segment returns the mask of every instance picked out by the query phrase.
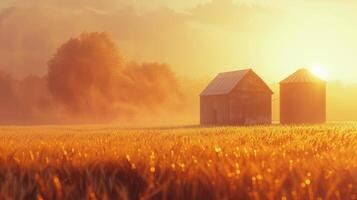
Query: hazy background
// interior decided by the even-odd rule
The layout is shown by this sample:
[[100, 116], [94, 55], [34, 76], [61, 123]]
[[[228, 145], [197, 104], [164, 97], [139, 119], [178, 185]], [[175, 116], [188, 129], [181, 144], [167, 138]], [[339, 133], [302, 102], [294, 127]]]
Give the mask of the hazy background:
[[[54, 56], [58, 48], [72, 38], [77, 38], [84, 32], [107, 32], [118, 47], [123, 62], [130, 63], [134, 61], [140, 66], [147, 62], [166, 66], [177, 83], [179, 90], [185, 97], [184, 104], [179, 106], [186, 109], [185, 114], [169, 107], [167, 113], [183, 114], [176, 120], [185, 123], [198, 123], [198, 95], [201, 89], [219, 72], [251, 67], [278, 92], [277, 83], [300, 67], [311, 67], [320, 66], [328, 72], [328, 120], [357, 120], [357, 85], [355, 85], [357, 42], [355, 38], [357, 31], [356, 11], [357, 5], [354, 1], [321, 0], [305, 1], [288, 1], [276, 0], [272, 1], [188, 0], [175, 1], [171, 0], [136, 1], [128, 0], [78, 0], [74, 1], [66, 0], [14, 0], [10, 1], [2, 0], [0, 5], [0, 80], [3, 96], [0, 102], [1, 118], [15, 118], [10, 123], [17, 121], [20, 115], [24, 118], [20, 122], [55, 122], [59, 119], [42, 115], [43, 110], [34, 109], [32, 105], [41, 105], [45, 102], [53, 102], [51, 93], [44, 97], [44, 92], [37, 95], [42, 98], [31, 98], [37, 94], [25, 87], [43, 88], [47, 93], [48, 61]], [[133, 116], [141, 116], [137, 112], [145, 112], [147, 116], [160, 111], [140, 108]], [[274, 116], [277, 120], [278, 94], [274, 98]], [[17, 105], [31, 102], [21, 110]], [[164, 116], [157, 121], [170, 121]], [[34, 117], [32, 113], [41, 113], [41, 117]], [[157, 107], [163, 107], [161, 102], [157, 99]], [[25, 89], [20, 90], [18, 85], [24, 85]], [[64, 113], [48, 108], [55, 113]], [[156, 77], [163, 77], [160, 73]], [[167, 90], [168, 95], [173, 93]], [[15, 107], [17, 114], [13, 113]]]

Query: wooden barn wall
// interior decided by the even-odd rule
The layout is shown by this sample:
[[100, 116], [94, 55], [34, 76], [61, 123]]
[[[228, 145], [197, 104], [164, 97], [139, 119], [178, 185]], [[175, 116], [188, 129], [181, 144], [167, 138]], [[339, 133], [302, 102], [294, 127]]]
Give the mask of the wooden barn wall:
[[230, 124], [268, 124], [272, 123], [272, 95], [265, 84], [260, 78], [255, 75], [250, 75], [245, 77], [229, 95], [230, 117]]
[[232, 93], [230, 96], [230, 100], [229, 104], [230, 106], [230, 123], [233, 124], [252, 124], [250, 125], [257, 124], [270, 124], [272, 121], [272, 106], [271, 95], [270, 93], [252, 92], [241, 92], [239, 93]]
[[280, 84], [280, 114], [281, 118], [280, 120], [282, 124], [309, 124], [324, 123], [326, 120], [326, 83], [291, 83], [287, 84]]
[[231, 93], [238, 93], [243, 91], [248, 92], [258, 92], [267, 93], [271, 93], [271, 92], [268, 87], [263, 81], [263, 80], [254, 73], [252, 72], [243, 78], [240, 82], [233, 90]]
[[229, 115], [228, 96], [226, 95], [219, 95], [215, 96], [201, 96], [200, 99], [200, 119], [201, 125], [225, 125], [229, 124]]

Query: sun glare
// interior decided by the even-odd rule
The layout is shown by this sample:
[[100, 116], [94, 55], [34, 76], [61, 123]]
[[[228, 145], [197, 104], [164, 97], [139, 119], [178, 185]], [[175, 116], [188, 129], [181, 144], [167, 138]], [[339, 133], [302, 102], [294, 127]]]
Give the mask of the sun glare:
[[312, 73], [322, 79], [327, 80], [328, 80], [328, 74], [327, 70], [323, 67], [319, 66], [315, 66], [315, 67], [310, 68], [311, 73]]

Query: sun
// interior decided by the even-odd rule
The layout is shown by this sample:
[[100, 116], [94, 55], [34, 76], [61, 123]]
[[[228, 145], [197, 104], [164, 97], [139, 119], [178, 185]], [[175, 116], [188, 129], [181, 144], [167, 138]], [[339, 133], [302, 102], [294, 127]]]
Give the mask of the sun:
[[310, 72], [322, 79], [327, 80], [328, 80], [329, 75], [328, 74], [327, 70], [324, 67], [320, 66], [315, 66], [313, 67], [308, 70], [312, 71]]

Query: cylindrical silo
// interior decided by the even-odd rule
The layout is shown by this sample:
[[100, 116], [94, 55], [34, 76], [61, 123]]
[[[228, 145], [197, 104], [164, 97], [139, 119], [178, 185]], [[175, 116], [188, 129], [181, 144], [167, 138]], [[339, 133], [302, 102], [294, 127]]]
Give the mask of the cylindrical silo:
[[280, 122], [283, 124], [313, 124], [324, 123], [326, 120], [326, 81], [323, 80], [313, 75], [309, 70], [305, 69], [301, 69], [296, 72], [284, 80], [280, 82]]

